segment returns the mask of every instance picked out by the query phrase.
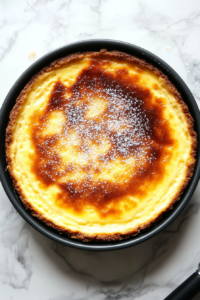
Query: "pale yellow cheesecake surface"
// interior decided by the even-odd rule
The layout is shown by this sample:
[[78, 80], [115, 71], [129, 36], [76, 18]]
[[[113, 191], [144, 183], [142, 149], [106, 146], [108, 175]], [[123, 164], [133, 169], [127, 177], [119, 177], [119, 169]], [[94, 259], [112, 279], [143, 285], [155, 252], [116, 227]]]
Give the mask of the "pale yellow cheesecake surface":
[[191, 177], [195, 163], [196, 135], [193, 129], [193, 120], [179, 93], [164, 75], [157, 69], [141, 60], [122, 53], [101, 51], [100, 53], [90, 53], [76, 54], [58, 61], [43, 70], [33, 78], [21, 93], [11, 114], [6, 136], [6, 151], [9, 171], [13, 179], [13, 183], [24, 204], [36, 217], [69, 236], [87, 241], [92, 240], [116, 240], [136, 234], [153, 223], [179, 199]]

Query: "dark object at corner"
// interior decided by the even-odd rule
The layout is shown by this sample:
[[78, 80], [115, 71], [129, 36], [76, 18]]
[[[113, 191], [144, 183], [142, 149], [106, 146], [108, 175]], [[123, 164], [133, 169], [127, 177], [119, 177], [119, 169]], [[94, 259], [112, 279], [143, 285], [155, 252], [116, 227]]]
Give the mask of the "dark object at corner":
[[200, 275], [198, 271], [196, 271], [179, 286], [167, 297], [163, 300], [192, 300], [200, 291]]

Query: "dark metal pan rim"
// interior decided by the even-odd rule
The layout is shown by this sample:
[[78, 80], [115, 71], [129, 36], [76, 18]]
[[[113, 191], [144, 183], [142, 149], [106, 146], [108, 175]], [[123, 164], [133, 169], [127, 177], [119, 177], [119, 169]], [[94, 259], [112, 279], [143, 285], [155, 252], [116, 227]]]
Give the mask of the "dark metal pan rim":
[[189, 201], [193, 194], [198, 183], [200, 172], [200, 157], [199, 146], [197, 151], [196, 164], [193, 176], [182, 196], [180, 201], [175, 204], [174, 208], [163, 216], [162, 220], [148, 229], [138, 235], [125, 240], [113, 242], [94, 242], [84, 243], [78, 240], [72, 239], [60, 234], [35, 218], [25, 208], [21, 202], [14, 189], [9, 174], [6, 170], [5, 147], [5, 130], [7, 126], [10, 112], [19, 93], [32, 77], [44, 67], [48, 65], [55, 60], [76, 52], [93, 51], [98, 51], [101, 49], [116, 50], [128, 53], [143, 59], [152, 64], [162, 71], [176, 87], [181, 94], [183, 99], [186, 103], [194, 120], [195, 131], [197, 132], [198, 142], [200, 139], [200, 115], [198, 107], [190, 91], [184, 82], [176, 72], [165, 62], [154, 54], [138, 46], [130, 44], [125, 42], [112, 40], [99, 39], [97, 40], [89, 40], [76, 42], [58, 49], [43, 56], [34, 63], [26, 70], [23, 73], [14, 84], [5, 99], [0, 112], [0, 140], [1, 144], [0, 151], [0, 178], [4, 189], [8, 197], [15, 208], [20, 214], [31, 226], [44, 235], [49, 238], [64, 245], [84, 250], [103, 251], [121, 249], [135, 245], [145, 241], [159, 233], [171, 223], [180, 213]]

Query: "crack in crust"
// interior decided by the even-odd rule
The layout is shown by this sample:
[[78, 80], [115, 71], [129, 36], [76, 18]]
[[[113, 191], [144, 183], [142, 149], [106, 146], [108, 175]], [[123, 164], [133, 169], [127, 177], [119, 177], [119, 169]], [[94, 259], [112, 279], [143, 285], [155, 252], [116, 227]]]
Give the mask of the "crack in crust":
[[[5, 150], [6, 152], [7, 168], [13, 181], [13, 185], [26, 209], [30, 211], [30, 213], [48, 226], [56, 230], [61, 234], [64, 234], [71, 238], [81, 240], [84, 242], [97, 241], [117, 241], [137, 235], [160, 220], [167, 211], [173, 209], [175, 203], [180, 200], [181, 196], [183, 193], [193, 175], [196, 160], [197, 140], [197, 135], [193, 128], [194, 126], [194, 122], [186, 104], [184, 103], [180, 94], [175, 87], [169, 80], [168, 77], [155, 67], [143, 60], [125, 53], [113, 50], [109, 52], [105, 49], [103, 49], [99, 52], [88, 52], [71, 54], [66, 57], [57, 60], [53, 62], [48, 66], [44, 68], [30, 80], [21, 92], [16, 101], [16, 103], [11, 112], [6, 132]], [[153, 72], [164, 80], [168, 87], [180, 104], [184, 113], [192, 140], [191, 154], [190, 155], [193, 159], [188, 164], [186, 177], [181, 187], [172, 200], [168, 208], [149, 222], [125, 233], [103, 234], [95, 234], [91, 235], [85, 234], [79, 231], [72, 231], [72, 230], [63, 228], [57, 225], [52, 221], [48, 219], [41, 214], [27, 201], [17, 180], [14, 175], [11, 157], [10, 154], [10, 149], [13, 139], [13, 130], [17, 116], [25, 99], [25, 96], [30, 90], [39, 77], [45, 73], [70, 62], [87, 57], [93, 58], [102, 56], [114, 58], [136, 63], [141, 66], [146, 68]]]

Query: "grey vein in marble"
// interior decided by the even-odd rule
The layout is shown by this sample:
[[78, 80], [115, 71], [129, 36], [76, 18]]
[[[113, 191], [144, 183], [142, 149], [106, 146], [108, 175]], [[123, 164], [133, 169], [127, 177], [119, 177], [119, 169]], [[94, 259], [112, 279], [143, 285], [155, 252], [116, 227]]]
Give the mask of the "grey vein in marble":
[[[16, 289], [23, 288], [27, 289], [29, 285], [31, 279], [32, 273], [32, 262], [30, 254], [28, 247], [29, 233], [28, 226], [22, 220], [18, 215], [9, 202], [9, 206], [6, 206], [8, 200], [7, 200], [5, 196], [1, 197], [0, 208], [0, 225], [1, 229], [0, 236], [0, 277], [2, 282], [11, 286]], [[11, 228], [11, 223], [14, 228]], [[1, 190], [2, 193], [2, 187]]]

